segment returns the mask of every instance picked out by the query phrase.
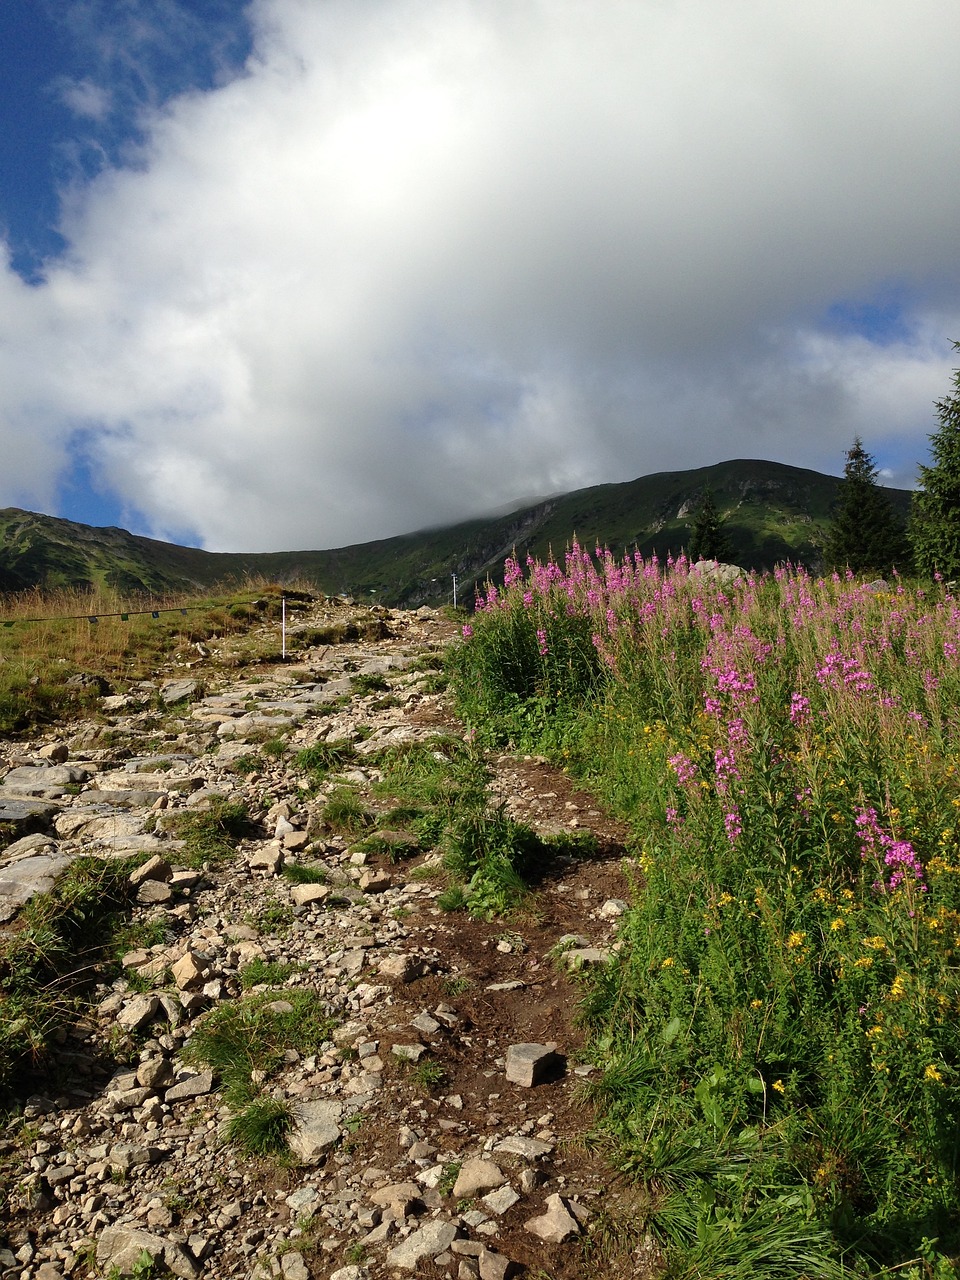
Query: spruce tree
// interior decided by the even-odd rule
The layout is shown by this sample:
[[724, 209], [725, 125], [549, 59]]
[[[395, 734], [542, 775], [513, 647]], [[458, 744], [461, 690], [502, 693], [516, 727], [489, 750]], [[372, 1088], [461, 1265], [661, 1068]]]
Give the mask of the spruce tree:
[[709, 489], [704, 491], [695, 513], [687, 546], [687, 556], [690, 561], [706, 559], [720, 561], [728, 561], [731, 555], [730, 544], [723, 526], [723, 521], [716, 506], [712, 493]]
[[[935, 403], [940, 426], [930, 437], [932, 465], [919, 467], [920, 488], [913, 495], [910, 522], [910, 535], [917, 572], [927, 577], [960, 578], [960, 368], [953, 373], [953, 393]], [[960, 342], [954, 342], [954, 348], [960, 351]]]
[[878, 484], [878, 474], [873, 460], [858, 435], [847, 454], [844, 474], [824, 548], [824, 558], [827, 569], [842, 571], [848, 568], [858, 574], [888, 575], [895, 568], [904, 570], [908, 567], [909, 553], [905, 530], [888, 496]]

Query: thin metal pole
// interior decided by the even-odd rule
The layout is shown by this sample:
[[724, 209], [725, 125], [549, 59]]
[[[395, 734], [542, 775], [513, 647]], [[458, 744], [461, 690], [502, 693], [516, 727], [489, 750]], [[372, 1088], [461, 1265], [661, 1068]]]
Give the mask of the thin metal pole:
[[452, 573], [453, 585], [453, 607], [457, 608], [457, 589], [458, 581], [456, 573]]
[[285, 595], [282, 599], [282, 658], [285, 662], [286, 654], [286, 606]]

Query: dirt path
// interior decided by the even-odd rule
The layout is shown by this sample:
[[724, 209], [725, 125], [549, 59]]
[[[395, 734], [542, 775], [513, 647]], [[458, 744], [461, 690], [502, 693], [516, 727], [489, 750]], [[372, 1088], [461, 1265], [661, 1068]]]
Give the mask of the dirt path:
[[[490, 755], [491, 794], [513, 816], [542, 832], [593, 831], [600, 853], [545, 864], [519, 917], [485, 924], [436, 906], [442, 884], [417, 872], [425, 857], [397, 864], [356, 850], [355, 842], [324, 829], [319, 813], [337, 778], [310, 795], [292, 761], [296, 750], [327, 738], [351, 739], [372, 762], [378, 746], [462, 732], [424, 663], [456, 634], [448, 620], [423, 611], [383, 613], [384, 637], [303, 651], [291, 663], [225, 679], [202, 669], [159, 674], [154, 688], [106, 701], [104, 719], [41, 742], [8, 744], [0, 804], [48, 806], [31, 833], [0, 856], [0, 898], [29, 860], [148, 853], [163, 864], [134, 914], [163, 937], [126, 958], [125, 975], [96, 991], [94, 1013], [64, 1041], [59, 1073], [39, 1079], [0, 1137], [0, 1189], [7, 1197], [7, 1221], [0, 1220], [0, 1277], [55, 1280], [128, 1270], [145, 1249], [177, 1275], [244, 1280], [369, 1280], [401, 1274], [495, 1280], [514, 1274], [553, 1280], [633, 1274], [636, 1265], [599, 1246], [598, 1226], [612, 1208], [611, 1175], [583, 1141], [591, 1116], [579, 1097], [588, 1069], [579, 1061], [578, 980], [555, 955], [558, 942], [570, 934], [588, 962], [612, 943], [627, 890], [621, 868], [625, 830], [543, 760]], [[264, 1087], [294, 1110], [301, 1161], [257, 1161], [222, 1141], [230, 1113], [217, 1085], [182, 1054], [204, 1013], [243, 997], [241, 970], [253, 960], [290, 967], [275, 995], [316, 992], [338, 1023], [331, 1040], [313, 1053], [289, 1052]], [[219, 797], [245, 800], [260, 826], [229, 865], [197, 873], [178, 869], [175, 814], [207, 807]], [[506, 1078], [510, 1045], [555, 1046], [553, 1065], [533, 1088]], [[284, 863], [322, 865], [336, 891], [315, 899], [280, 874]], [[344, 775], [373, 808], [378, 770], [360, 755]], [[155, 706], [176, 673], [184, 685], [159, 724]], [[262, 750], [265, 733], [285, 737], [289, 751], [273, 758]], [[479, 1161], [487, 1167], [474, 1189], [455, 1186]], [[551, 1209], [553, 1221], [530, 1230]]]

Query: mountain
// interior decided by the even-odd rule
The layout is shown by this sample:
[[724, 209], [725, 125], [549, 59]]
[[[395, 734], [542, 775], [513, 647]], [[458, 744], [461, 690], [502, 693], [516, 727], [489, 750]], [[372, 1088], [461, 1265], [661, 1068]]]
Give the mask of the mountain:
[[[118, 528], [97, 528], [12, 508], [0, 509], [0, 592], [38, 587], [111, 587], [123, 594], [161, 595], [257, 577], [280, 581], [309, 580], [327, 592], [411, 606], [450, 598], [455, 573], [461, 602], [468, 601], [477, 582], [500, 572], [504, 558], [514, 550], [521, 556], [561, 555], [574, 533], [585, 548], [606, 545], [617, 554], [638, 549], [643, 555], [677, 553], [685, 546], [693, 513], [704, 490], [710, 489], [723, 519], [736, 562], [748, 568], [767, 569], [786, 559], [816, 569], [825, 532], [841, 479], [768, 461], [735, 460], [692, 470], [656, 473], [627, 483], [598, 485], [538, 501], [503, 515], [330, 550], [259, 553], [213, 553], [136, 536]], [[906, 520], [911, 497], [909, 491], [886, 489], [897, 512]]]

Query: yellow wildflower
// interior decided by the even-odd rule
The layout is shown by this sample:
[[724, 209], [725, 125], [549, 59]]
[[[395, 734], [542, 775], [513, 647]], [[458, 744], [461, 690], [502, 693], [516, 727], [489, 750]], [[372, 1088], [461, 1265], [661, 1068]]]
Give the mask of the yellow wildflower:
[[844, 928], [846, 923], [842, 918], [838, 917], [829, 923], [831, 931], [838, 931]]
[[807, 936], [805, 932], [799, 931], [792, 931], [788, 937], [787, 942], [788, 949], [794, 949], [802, 946], [805, 941]]
[[932, 1063], [926, 1067], [924, 1074], [924, 1079], [934, 1082], [941, 1082], [943, 1077], [940, 1071]]
[[773, 1089], [781, 1094], [785, 1094], [785, 1086], [782, 1080], [778, 1079], [771, 1084]]

